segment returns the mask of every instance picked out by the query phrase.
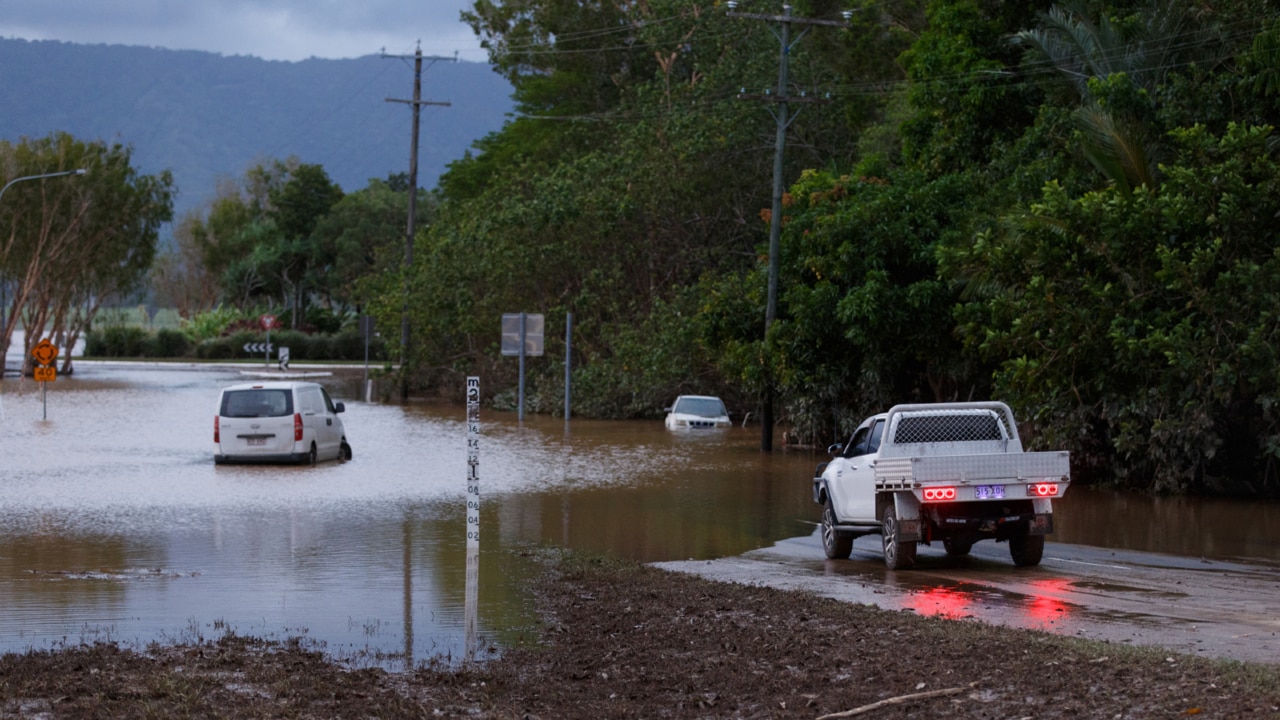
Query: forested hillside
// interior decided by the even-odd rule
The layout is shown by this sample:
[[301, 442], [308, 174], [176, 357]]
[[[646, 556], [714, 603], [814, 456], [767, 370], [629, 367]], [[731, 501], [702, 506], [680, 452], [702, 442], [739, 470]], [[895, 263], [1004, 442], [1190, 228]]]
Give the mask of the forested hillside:
[[[369, 48], [371, 56], [348, 60], [265, 61], [257, 58], [151, 48], [0, 39], [0, 139], [16, 142], [23, 137], [39, 138], [57, 132], [134, 147], [133, 163], [144, 173], [172, 170], [176, 187], [176, 216], [213, 198], [218, 177], [240, 177], [256, 161], [294, 156], [306, 163], [320, 163], [347, 192], [363, 188], [368, 180], [408, 170], [410, 109], [385, 99], [412, 97], [413, 63], [378, 57], [378, 48]], [[439, 62], [424, 72], [423, 98], [451, 102], [451, 107], [431, 107], [423, 110], [419, 183], [431, 188], [448, 163], [460, 158], [472, 142], [501, 127], [511, 107], [511, 87], [485, 63]]]
[[[1274, 229], [1280, 203], [1274, 123], [1280, 116], [1280, 40], [1275, 3], [1238, 0], [1007, 3], [990, 0], [796, 0], [793, 16], [838, 22], [852, 8], [848, 28], [794, 25], [789, 57], [790, 122], [786, 153], [777, 322], [764, 332], [780, 26], [773, 5], [663, 0], [614, 5], [555, 0], [478, 2], [470, 20], [511, 82], [522, 116], [480, 144], [483, 153], [453, 166], [442, 179], [438, 212], [418, 243], [411, 301], [416, 338], [413, 373], [422, 387], [451, 386], [479, 368], [505, 389], [516, 367], [496, 354], [498, 316], [506, 311], [544, 312], [550, 339], [562, 336], [566, 312], [574, 315], [576, 414], [650, 417], [679, 391], [720, 392], [740, 415], [772, 392], [791, 437], [821, 445], [843, 436], [858, 418], [897, 402], [997, 397], [1015, 404], [1034, 446], [1070, 448], [1078, 477], [1156, 491], [1278, 494], [1280, 263]], [[534, 404], [553, 411], [562, 390], [562, 352], [551, 341], [531, 383]], [[400, 312], [400, 278], [381, 273], [362, 287], [388, 322]]]

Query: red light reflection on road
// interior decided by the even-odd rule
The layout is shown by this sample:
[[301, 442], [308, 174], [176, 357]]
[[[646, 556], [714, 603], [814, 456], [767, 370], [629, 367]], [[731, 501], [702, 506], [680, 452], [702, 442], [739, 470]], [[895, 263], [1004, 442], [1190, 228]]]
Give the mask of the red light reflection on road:
[[1028, 621], [1034, 627], [1041, 627], [1059, 622], [1069, 616], [1069, 606], [1058, 598], [1066, 594], [1070, 584], [1069, 580], [1062, 578], [1050, 578], [1048, 579], [1034, 580], [1029, 583], [1033, 593], [1028, 596], [1026, 606]]
[[937, 587], [920, 592], [908, 594], [905, 600], [906, 607], [921, 615], [932, 616], [938, 616], [950, 619], [958, 619], [970, 616], [974, 598], [971, 593], [948, 588]]

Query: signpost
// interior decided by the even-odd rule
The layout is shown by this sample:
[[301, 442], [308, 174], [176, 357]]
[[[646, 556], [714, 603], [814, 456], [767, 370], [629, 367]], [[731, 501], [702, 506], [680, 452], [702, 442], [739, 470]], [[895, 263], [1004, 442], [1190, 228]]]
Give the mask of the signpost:
[[276, 324], [276, 317], [272, 314], [263, 314], [260, 318], [260, 322], [263, 328], [266, 332], [266, 348], [264, 365], [269, 367], [270, 363], [270, 353], [271, 349], [270, 336], [270, 331]]
[[281, 371], [286, 371], [289, 369], [290, 355], [290, 351], [288, 347], [282, 347], [278, 350], [278, 366]]
[[31, 355], [36, 364], [32, 371], [34, 380], [41, 383], [42, 419], [47, 420], [47, 404], [46, 393], [47, 383], [56, 381], [56, 369], [54, 365], [59, 353], [58, 348], [47, 338], [43, 338], [32, 350]]
[[522, 313], [502, 315], [502, 333], [501, 354], [505, 356], [519, 356], [518, 421], [523, 421], [524, 412], [525, 356], [539, 356], [543, 355], [544, 317], [540, 314]]
[[374, 334], [375, 330], [374, 320], [372, 316], [366, 315], [362, 315], [359, 320], [360, 333], [364, 344], [365, 357], [363, 385], [365, 398], [366, 403], [371, 401], [371, 386], [369, 380], [369, 347], [371, 338]]

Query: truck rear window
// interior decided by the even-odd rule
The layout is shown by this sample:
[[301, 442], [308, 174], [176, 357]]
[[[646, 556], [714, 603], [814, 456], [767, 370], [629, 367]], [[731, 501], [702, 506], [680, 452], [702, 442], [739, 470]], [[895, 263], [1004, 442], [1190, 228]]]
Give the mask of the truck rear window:
[[223, 394], [220, 415], [224, 417], [279, 417], [293, 414], [292, 392], [285, 389], [250, 389], [248, 390], [228, 391]]
[[1003, 440], [1005, 436], [1002, 431], [1000, 422], [993, 413], [980, 413], [921, 415], [903, 415], [897, 421], [894, 436], [894, 444], [904, 444]]

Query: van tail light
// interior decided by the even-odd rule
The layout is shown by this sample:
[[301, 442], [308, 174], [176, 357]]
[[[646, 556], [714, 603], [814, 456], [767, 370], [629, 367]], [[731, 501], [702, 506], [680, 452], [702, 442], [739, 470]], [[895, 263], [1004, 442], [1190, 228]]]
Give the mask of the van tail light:
[[295, 442], [303, 440], [303, 422], [300, 413], [294, 413], [294, 440]]
[[956, 489], [953, 487], [932, 487], [923, 489], [923, 499], [927, 502], [931, 502], [950, 501], [956, 499]]
[[214, 429], [213, 438], [213, 442], [216, 444], [220, 443], [220, 434], [219, 430], [220, 420], [219, 416], [215, 416]]

